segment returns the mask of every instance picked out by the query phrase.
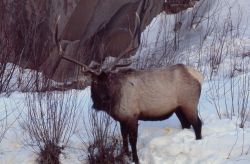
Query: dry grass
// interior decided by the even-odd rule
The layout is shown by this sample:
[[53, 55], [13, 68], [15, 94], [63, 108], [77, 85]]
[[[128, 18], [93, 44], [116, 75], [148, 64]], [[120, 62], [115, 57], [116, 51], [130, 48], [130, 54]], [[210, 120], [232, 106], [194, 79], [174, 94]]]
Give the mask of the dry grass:
[[35, 150], [38, 155], [37, 163], [41, 163], [55, 164], [59, 163], [60, 159], [59, 158], [63, 151], [68, 145], [68, 141], [75, 131], [78, 119], [77, 109], [77, 105], [74, 101], [76, 97], [73, 93], [69, 92], [45, 92], [43, 93], [28, 93], [26, 98], [27, 102], [28, 112], [26, 116], [22, 125], [23, 129], [27, 132], [27, 136], [25, 142], [31, 147]]

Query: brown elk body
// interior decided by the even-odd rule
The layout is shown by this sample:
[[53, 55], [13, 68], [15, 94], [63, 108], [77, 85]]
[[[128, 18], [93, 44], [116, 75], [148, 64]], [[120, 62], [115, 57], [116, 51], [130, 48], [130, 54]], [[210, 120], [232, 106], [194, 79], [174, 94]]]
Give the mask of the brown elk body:
[[198, 116], [197, 105], [198, 105], [203, 77], [199, 72], [191, 68], [181, 64], [177, 64], [163, 69], [143, 70], [139, 71], [133, 70], [123, 71], [119, 71], [115, 73], [102, 71], [99, 75], [92, 75], [91, 94], [93, 102], [93, 108], [97, 110], [101, 110], [106, 112], [116, 120], [120, 122], [122, 136], [123, 138], [123, 147], [125, 152], [128, 153], [128, 138], [132, 147], [133, 162], [138, 163], [138, 159], [136, 147], [138, 128], [138, 120], [163, 120], [169, 117], [174, 113], [176, 114], [180, 121], [183, 128], [190, 128], [191, 124], [195, 132], [196, 139], [201, 139], [201, 128], [202, 124], [200, 119]]

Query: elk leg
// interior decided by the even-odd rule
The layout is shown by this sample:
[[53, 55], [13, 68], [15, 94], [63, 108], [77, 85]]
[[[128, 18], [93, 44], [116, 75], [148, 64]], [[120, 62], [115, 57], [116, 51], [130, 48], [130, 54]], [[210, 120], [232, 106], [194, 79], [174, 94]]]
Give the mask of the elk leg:
[[[192, 126], [194, 130], [196, 138], [196, 140], [198, 140], [202, 138], [201, 131], [202, 127], [202, 123], [198, 115], [197, 110], [195, 111], [192, 109], [195, 109], [190, 107], [188, 108], [180, 108], [183, 110], [181, 110], [183, 114], [184, 114], [188, 121]], [[192, 111], [194, 112], [189, 112]], [[191, 108], [192, 110], [190, 110]]]
[[185, 128], [189, 129], [191, 125], [184, 114], [183, 113], [179, 107], [175, 112], [175, 113], [180, 121], [183, 129]]
[[139, 164], [139, 160], [138, 158], [136, 144], [137, 144], [138, 130], [138, 122], [137, 120], [135, 121], [132, 122], [134, 123], [130, 123], [129, 126], [129, 141], [131, 146], [132, 152], [133, 162], [135, 162], [135, 164]]
[[128, 132], [127, 128], [126, 123], [122, 122], [120, 122], [121, 134], [122, 134], [123, 142], [123, 151], [128, 155], [129, 154], [128, 145]]
[[192, 125], [194, 129], [196, 137], [196, 140], [198, 140], [202, 138], [201, 133], [202, 123], [198, 115], [197, 114], [197, 118], [195, 123], [193, 124]]

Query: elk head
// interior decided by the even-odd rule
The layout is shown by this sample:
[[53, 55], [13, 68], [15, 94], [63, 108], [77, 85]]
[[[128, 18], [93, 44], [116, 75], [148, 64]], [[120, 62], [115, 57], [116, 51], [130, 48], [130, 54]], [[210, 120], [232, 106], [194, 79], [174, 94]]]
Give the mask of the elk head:
[[93, 108], [97, 110], [104, 110], [108, 112], [114, 104], [119, 99], [120, 95], [121, 83], [120, 78], [123, 74], [120, 71], [124, 72], [124, 70], [128, 70], [128, 66], [132, 63], [127, 63], [129, 64], [125, 64], [115, 65], [112, 70], [102, 70], [98, 75], [91, 73], [92, 80], [91, 85], [91, 96], [94, 103]]

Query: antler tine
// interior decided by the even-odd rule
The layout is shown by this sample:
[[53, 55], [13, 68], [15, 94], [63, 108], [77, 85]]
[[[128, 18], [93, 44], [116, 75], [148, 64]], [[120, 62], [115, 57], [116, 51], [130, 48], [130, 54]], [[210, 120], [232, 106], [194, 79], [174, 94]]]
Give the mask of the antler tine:
[[100, 68], [101, 64], [95, 61], [91, 61], [90, 65], [89, 63], [89, 68], [94, 68], [95, 66], [99, 66]]
[[[60, 19], [60, 15], [59, 15], [56, 22], [55, 31], [55, 39], [54, 37], [59, 53], [59, 55], [61, 58], [73, 63], [74, 63], [82, 67], [83, 68], [82, 71], [85, 72], [90, 72], [97, 75], [101, 73], [99, 72], [98, 72], [92, 69], [88, 66], [74, 59], [68, 57], [64, 55], [64, 52], [60, 43], [60, 39], [58, 37], [58, 24]], [[92, 62], [90, 65], [91, 67]]]
[[130, 66], [132, 63], [132, 61], [130, 61], [130, 62], [122, 64], [116, 65], [115, 65], [111, 71], [117, 69], [117, 68], [126, 67]]
[[58, 49], [60, 55], [63, 51], [60, 43], [60, 40], [58, 36], [58, 26], [60, 18], [60, 14], [57, 18], [57, 20], [55, 26], [55, 32], [54, 39]]

